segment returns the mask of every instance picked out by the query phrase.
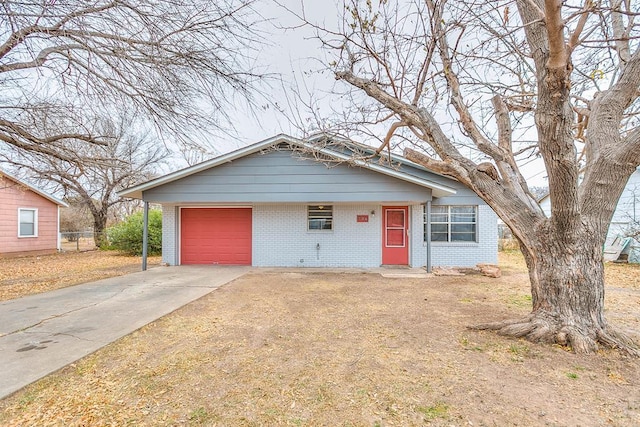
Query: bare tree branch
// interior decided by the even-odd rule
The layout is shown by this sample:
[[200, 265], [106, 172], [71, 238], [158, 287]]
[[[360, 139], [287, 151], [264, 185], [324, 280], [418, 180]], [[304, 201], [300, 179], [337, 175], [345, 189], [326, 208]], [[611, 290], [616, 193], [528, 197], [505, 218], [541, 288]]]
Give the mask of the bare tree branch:
[[[638, 13], [636, 4], [626, 0], [570, 2], [555, 0], [518, 0], [511, 2], [418, 1], [391, 5], [384, 3], [350, 1], [343, 34], [324, 32], [327, 47], [338, 46], [334, 70], [336, 79], [347, 84], [353, 113], [352, 132], [367, 135], [386, 146], [392, 137], [406, 140], [405, 157], [443, 175], [451, 176], [472, 190], [505, 221], [519, 241], [530, 272], [533, 312], [525, 319], [486, 326], [509, 335], [572, 346], [576, 352], [595, 352], [599, 345], [618, 348], [638, 356], [638, 350], [609, 329], [604, 314], [604, 289], [603, 248], [609, 223], [628, 178], [640, 164], [640, 49], [640, 27], [633, 22]], [[525, 163], [539, 161], [549, 183], [550, 217], [544, 215], [522, 172]], [[516, 5], [518, 14], [511, 13], [511, 5]]]
[[579, 45], [582, 32], [583, 31], [589, 17], [590, 12], [593, 6], [592, 0], [586, 0], [583, 8], [580, 14], [579, 20], [574, 31], [571, 34], [567, 43], [567, 49], [569, 56], [573, 52], [575, 48]]
[[[0, 78], [6, 95], [0, 103], [0, 118], [25, 129], [29, 127], [27, 109], [46, 102], [52, 114], [62, 117], [65, 111], [72, 111], [77, 120], [84, 113], [88, 121], [99, 112], [123, 109], [146, 116], [162, 134], [189, 144], [189, 133], [227, 127], [233, 122], [229, 111], [234, 105], [233, 96], [240, 96], [249, 102], [259, 96], [253, 89], [264, 76], [253, 72], [252, 55], [261, 41], [255, 24], [262, 19], [254, 8], [253, 0], [221, 0], [213, 4], [207, 1], [177, 2], [170, 0], [150, 1], [102, 0], [89, 4], [80, 0], [61, 2], [20, 1], [7, 0], [0, 12]], [[23, 147], [50, 146], [47, 150], [64, 150], [64, 146], [55, 142], [65, 139], [64, 135], [50, 135], [54, 139], [31, 138], [29, 133], [13, 133], [2, 136], [3, 141]], [[79, 136], [83, 133], [77, 131], [67, 133]]]
[[26, 174], [38, 181], [41, 187], [63, 192], [65, 199], [81, 203], [91, 214], [93, 221], [93, 228], [97, 247], [103, 242], [106, 225], [113, 208], [124, 201], [116, 196], [117, 191], [152, 178], [156, 168], [167, 157], [167, 152], [162, 145], [156, 144], [148, 134], [132, 134], [132, 129], [140, 128], [134, 117], [119, 118], [119, 123], [110, 117], [100, 119], [94, 132], [104, 135], [104, 144], [94, 145], [70, 138], [64, 142], [70, 148], [64, 157], [57, 152], [51, 153], [46, 150], [48, 144], [41, 145], [42, 150], [25, 150], [18, 146], [10, 145], [0, 149], [0, 159], [19, 171], [22, 175]]

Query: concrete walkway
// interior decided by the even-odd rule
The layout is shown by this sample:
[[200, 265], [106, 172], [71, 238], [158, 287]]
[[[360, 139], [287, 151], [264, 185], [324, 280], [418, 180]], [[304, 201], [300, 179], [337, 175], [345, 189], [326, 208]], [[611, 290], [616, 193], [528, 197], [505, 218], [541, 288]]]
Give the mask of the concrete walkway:
[[8, 301], [0, 302], [0, 399], [7, 396], [27, 385], [77, 360], [204, 295], [250, 271], [251, 267], [209, 266], [156, 267], [146, 271], [84, 284]]

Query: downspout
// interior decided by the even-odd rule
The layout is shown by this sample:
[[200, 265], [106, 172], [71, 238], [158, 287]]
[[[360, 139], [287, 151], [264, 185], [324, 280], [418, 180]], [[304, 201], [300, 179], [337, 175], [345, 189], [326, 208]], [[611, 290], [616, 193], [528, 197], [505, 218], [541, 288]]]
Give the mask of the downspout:
[[143, 211], [143, 235], [142, 258], [142, 271], [147, 271], [147, 258], [148, 236], [148, 220], [149, 202], [145, 201]]
[[431, 220], [430, 222], [431, 214], [431, 202], [430, 200], [426, 202], [425, 208], [425, 212], [426, 234], [426, 248], [427, 254], [426, 267], [427, 273], [431, 273], [432, 266], [431, 263]]

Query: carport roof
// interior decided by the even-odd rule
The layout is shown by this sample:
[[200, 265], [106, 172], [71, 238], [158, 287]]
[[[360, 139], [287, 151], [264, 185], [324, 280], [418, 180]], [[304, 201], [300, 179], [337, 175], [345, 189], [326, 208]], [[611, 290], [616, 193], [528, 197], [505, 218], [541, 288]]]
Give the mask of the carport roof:
[[[285, 134], [280, 134], [251, 145], [189, 167], [176, 171], [127, 189], [117, 192], [120, 197], [143, 199], [143, 192], [178, 180], [208, 169], [218, 166], [281, 144], [287, 144], [295, 149], [315, 155], [323, 155], [335, 161], [345, 162], [430, 189], [435, 197], [441, 197], [456, 194], [456, 189], [411, 173], [398, 167], [372, 160], [366, 156], [353, 156], [354, 152], [367, 153], [372, 156], [376, 151], [371, 147], [354, 143], [350, 141], [341, 141], [337, 146], [318, 144], [322, 140], [327, 140], [327, 135], [319, 135], [306, 140], [299, 139]], [[437, 175], [433, 172], [403, 157], [396, 155], [391, 155], [391, 160], [397, 164]], [[338, 149], [338, 145], [347, 149]], [[378, 160], [378, 156], [373, 156], [374, 160]]]

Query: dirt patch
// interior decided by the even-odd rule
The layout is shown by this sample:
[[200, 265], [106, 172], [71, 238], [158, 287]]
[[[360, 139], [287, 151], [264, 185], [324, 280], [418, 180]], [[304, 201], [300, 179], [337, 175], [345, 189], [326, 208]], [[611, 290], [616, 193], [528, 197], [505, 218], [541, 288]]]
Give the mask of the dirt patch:
[[[141, 270], [141, 257], [126, 256], [112, 251], [92, 251], [90, 252], [64, 252], [50, 255], [34, 256], [15, 258], [0, 258], [0, 301], [11, 299], [110, 277], [114, 277]], [[150, 257], [147, 262], [149, 267], [158, 266], [161, 261], [160, 257]]]
[[[560, 347], [539, 345], [466, 329], [466, 325], [517, 316], [530, 311], [530, 296], [522, 259], [515, 254], [502, 254], [502, 278], [493, 279], [478, 275], [416, 279], [388, 279], [375, 274], [331, 274], [275, 272], [249, 274], [0, 402], [0, 425], [208, 425], [217, 426], [300, 425], [385, 426], [430, 425], [455, 426], [564, 425], [640, 425], [640, 368], [637, 361], [606, 350], [595, 356], [577, 356]], [[608, 316], [624, 329], [638, 331], [639, 295], [633, 281], [640, 273], [638, 266], [612, 271], [615, 291], [608, 292]]]

